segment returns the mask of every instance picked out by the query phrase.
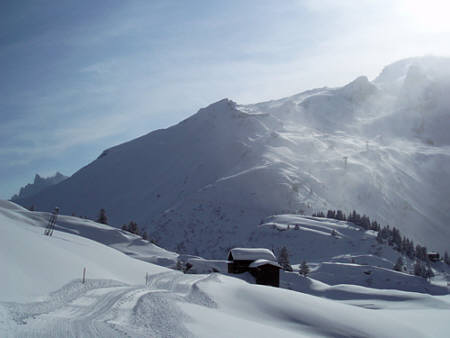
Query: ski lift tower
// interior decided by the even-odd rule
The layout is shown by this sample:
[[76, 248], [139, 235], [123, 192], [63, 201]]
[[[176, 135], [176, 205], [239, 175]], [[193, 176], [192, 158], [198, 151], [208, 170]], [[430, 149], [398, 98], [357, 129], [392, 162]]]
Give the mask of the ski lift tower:
[[49, 220], [48, 224], [45, 230], [44, 235], [51, 237], [55, 226], [57, 217], [59, 213], [59, 208], [57, 207], [56, 206], [49, 219]]

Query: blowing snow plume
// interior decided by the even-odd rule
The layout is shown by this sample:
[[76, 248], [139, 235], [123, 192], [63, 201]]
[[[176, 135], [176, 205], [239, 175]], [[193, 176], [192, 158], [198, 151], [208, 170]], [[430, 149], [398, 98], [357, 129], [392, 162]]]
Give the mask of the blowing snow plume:
[[316, 89], [278, 100], [249, 105], [240, 105], [226, 99], [199, 110], [196, 114], [168, 129], [154, 131], [139, 138], [104, 151], [101, 156], [66, 180], [32, 197], [18, 200], [24, 206], [35, 205], [38, 210], [50, 210], [57, 204], [65, 214], [75, 213], [95, 218], [100, 208], [106, 208], [110, 223], [118, 226], [131, 220], [148, 229], [161, 246], [181, 252], [195, 253], [210, 257], [223, 257], [229, 247], [248, 245], [250, 235], [261, 219], [273, 214], [299, 212], [307, 214], [326, 209], [358, 210], [381, 223], [398, 227], [411, 238], [435, 249], [446, 251], [450, 234], [448, 223], [450, 192], [450, 104], [448, 94], [450, 87], [450, 58], [423, 57], [403, 60], [386, 67], [373, 82], [362, 76], [344, 87]]

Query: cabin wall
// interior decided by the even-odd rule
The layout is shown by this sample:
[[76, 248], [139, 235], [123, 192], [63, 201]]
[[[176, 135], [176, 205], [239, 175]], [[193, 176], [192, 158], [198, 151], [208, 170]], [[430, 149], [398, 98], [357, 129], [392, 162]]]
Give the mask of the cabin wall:
[[248, 260], [243, 260], [241, 261], [233, 261], [228, 264], [228, 272], [231, 273], [236, 274], [243, 273], [249, 271], [249, 265], [254, 261]]
[[256, 284], [273, 286], [275, 287], [279, 287], [280, 282], [279, 273], [279, 268], [276, 267], [271, 265], [263, 265], [263, 266], [256, 268], [252, 268], [250, 269], [250, 273], [255, 277], [256, 283]]

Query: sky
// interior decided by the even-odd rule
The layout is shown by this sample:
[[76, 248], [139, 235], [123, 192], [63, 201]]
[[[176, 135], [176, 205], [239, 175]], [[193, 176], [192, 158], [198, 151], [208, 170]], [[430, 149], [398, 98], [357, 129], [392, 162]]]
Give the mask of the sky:
[[223, 98], [229, 98], [241, 104], [252, 103], [289, 96], [311, 88], [342, 86], [362, 74], [374, 79], [386, 65], [406, 57], [428, 55], [450, 56], [450, 22], [447, 18], [450, 6], [445, 0], [344, 0], [226, 1], [196, 0], [190, 1], [54, 0], [16, 1], [2, 0], [0, 7], [0, 198], [9, 199], [22, 186], [33, 181], [35, 173], [48, 177], [58, 171], [69, 176], [98, 157], [103, 150], [158, 129], [175, 124], [204, 107]]

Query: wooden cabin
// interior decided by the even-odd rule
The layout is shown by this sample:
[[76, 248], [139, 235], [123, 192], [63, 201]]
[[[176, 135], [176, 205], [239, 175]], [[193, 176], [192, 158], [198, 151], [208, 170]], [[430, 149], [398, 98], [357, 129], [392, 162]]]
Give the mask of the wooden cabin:
[[234, 274], [248, 272], [255, 277], [256, 284], [267, 285], [279, 287], [279, 271], [282, 267], [276, 262], [276, 258], [272, 251], [264, 248], [234, 248], [229, 251], [228, 258], [228, 272]]
[[430, 261], [435, 262], [439, 261], [440, 260], [440, 256], [438, 252], [428, 252], [427, 254]]

